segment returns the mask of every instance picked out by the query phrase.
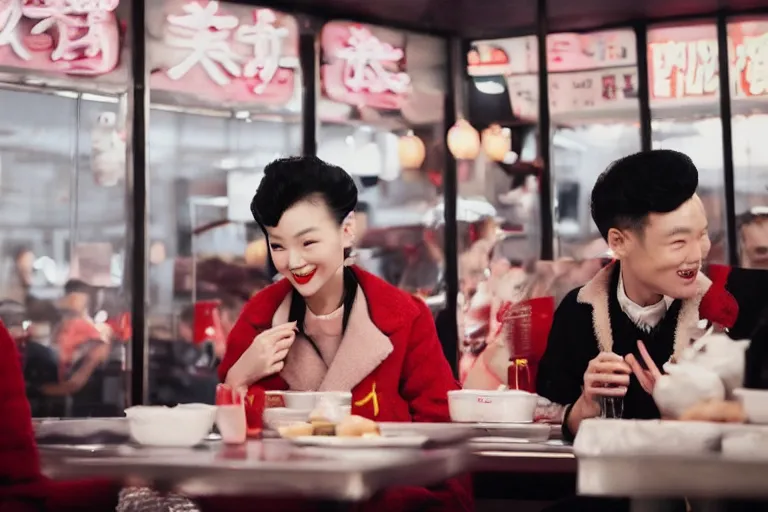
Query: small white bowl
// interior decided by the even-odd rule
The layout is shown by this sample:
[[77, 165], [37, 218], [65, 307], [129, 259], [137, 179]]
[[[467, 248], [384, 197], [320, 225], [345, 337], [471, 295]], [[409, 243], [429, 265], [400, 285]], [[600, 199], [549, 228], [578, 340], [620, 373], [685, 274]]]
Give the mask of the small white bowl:
[[133, 439], [140, 444], [148, 446], [171, 447], [190, 447], [201, 443], [210, 433], [215, 422], [217, 408], [211, 405], [203, 404], [181, 404], [172, 408], [161, 406], [135, 406], [124, 410], [128, 419], [130, 432]]
[[743, 388], [734, 389], [734, 394], [742, 404], [748, 419], [749, 423], [756, 424], [768, 424], [768, 390], [751, 389]]
[[516, 390], [493, 391], [475, 390], [455, 390], [448, 392], [449, 409], [452, 421], [467, 423], [532, 423], [538, 400], [538, 396], [524, 391]]
[[343, 406], [351, 405], [352, 396], [351, 392], [337, 392], [333, 391], [323, 392], [308, 392], [286, 391], [283, 395], [286, 408], [300, 410], [311, 410], [315, 408], [323, 397], [327, 397]]
[[275, 407], [265, 409], [263, 415], [263, 420], [266, 427], [272, 430], [277, 430], [282, 427], [295, 423], [303, 422], [307, 422], [310, 416], [311, 410], [290, 409], [283, 407]]

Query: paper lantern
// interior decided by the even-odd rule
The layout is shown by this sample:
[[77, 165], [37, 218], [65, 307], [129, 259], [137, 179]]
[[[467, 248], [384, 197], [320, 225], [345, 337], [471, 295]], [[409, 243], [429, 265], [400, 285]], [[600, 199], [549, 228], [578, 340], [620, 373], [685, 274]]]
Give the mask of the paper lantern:
[[149, 260], [151, 264], [158, 265], [164, 262], [167, 256], [166, 252], [166, 248], [164, 243], [160, 241], [155, 241], [150, 245], [149, 252]]
[[447, 137], [447, 142], [448, 148], [452, 155], [458, 160], [473, 160], [478, 156], [480, 149], [480, 138], [478, 133], [465, 119], [459, 119], [448, 132]]
[[267, 246], [266, 239], [262, 238], [253, 241], [248, 244], [245, 251], [245, 260], [247, 265], [257, 267], [264, 267], [267, 262], [267, 255], [268, 251]]
[[482, 146], [483, 150], [490, 160], [497, 162], [504, 161], [505, 157], [511, 150], [511, 134], [509, 129], [502, 128], [499, 124], [494, 124], [482, 131]]
[[425, 146], [422, 140], [411, 131], [405, 135], [400, 137], [398, 143], [398, 155], [401, 167], [405, 169], [419, 169], [425, 160], [426, 154]]

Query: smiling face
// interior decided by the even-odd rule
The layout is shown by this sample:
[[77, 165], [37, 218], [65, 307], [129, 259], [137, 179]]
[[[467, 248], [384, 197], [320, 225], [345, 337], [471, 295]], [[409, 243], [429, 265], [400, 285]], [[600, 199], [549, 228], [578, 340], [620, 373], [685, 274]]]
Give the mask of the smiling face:
[[314, 196], [296, 203], [286, 210], [280, 218], [276, 227], [266, 227], [272, 259], [276, 269], [291, 282], [298, 292], [305, 298], [312, 297], [323, 290], [325, 286], [332, 278], [341, 276], [344, 259], [344, 249], [352, 246], [354, 238], [354, 215], [348, 216], [340, 226], [321, 196]]
[[662, 214], [656, 213], [650, 214], [642, 231], [611, 229], [608, 234], [609, 245], [621, 262], [627, 293], [630, 294], [630, 281], [637, 294], [642, 296], [663, 295], [676, 299], [686, 299], [694, 297], [698, 290], [696, 279], [699, 270], [711, 247], [707, 229], [707, 219], [703, 204], [698, 196], [694, 196], [672, 212]]

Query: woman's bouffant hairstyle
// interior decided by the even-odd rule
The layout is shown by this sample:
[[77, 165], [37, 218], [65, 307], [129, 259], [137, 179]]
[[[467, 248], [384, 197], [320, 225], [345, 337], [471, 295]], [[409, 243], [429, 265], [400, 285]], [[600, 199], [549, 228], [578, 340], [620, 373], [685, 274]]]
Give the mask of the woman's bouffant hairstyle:
[[358, 192], [352, 177], [340, 167], [328, 163], [316, 157], [304, 156], [277, 159], [266, 166], [264, 170], [264, 176], [251, 203], [251, 211], [254, 218], [263, 230], [267, 227], [275, 227], [286, 210], [302, 200], [310, 199], [314, 196], [321, 196], [340, 225], [357, 204]]
[[[250, 207], [252, 215], [268, 239], [266, 227], [276, 227], [286, 210], [303, 200], [323, 200], [340, 226], [344, 220], [356, 208], [358, 196], [357, 188], [351, 176], [342, 168], [312, 156], [280, 158], [268, 164], [264, 170], [264, 176], [254, 196]], [[344, 303], [343, 326], [346, 327], [357, 290], [357, 280], [353, 271], [345, 267], [344, 276]], [[294, 289], [293, 291], [288, 321], [296, 321], [300, 332], [307, 338], [320, 356], [319, 350], [305, 333], [303, 327], [306, 308], [304, 298]], [[345, 259], [350, 256], [351, 249], [345, 249], [344, 254]]]
[[698, 186], [698, 171], [695, 165], [687, 155], [676, 151], [663, 149], [636, 153], [615, 161], [600, 175], [592, 191], [591, 200], [591, 215], [603, 238], [607, 240], [609, 229], [632, 229], [641, 234], [650, 213], [668, 213], [677, 209], [694, 195]]

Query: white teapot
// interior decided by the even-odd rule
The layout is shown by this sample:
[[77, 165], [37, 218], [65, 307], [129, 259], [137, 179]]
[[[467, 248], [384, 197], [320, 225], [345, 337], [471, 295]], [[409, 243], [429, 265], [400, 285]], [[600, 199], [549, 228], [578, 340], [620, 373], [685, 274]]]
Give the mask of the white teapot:
[[682, 360], [713, 371], [720, 377], [725, 387], [727, 399], [733, 399], [733, 390], [742, 386], [744, 378], [745, 359], [746, 351], [750, 344], [749, 340], [734, 341], [725, 334], [710, 334], [699, 339], [682, 353]]
[[686, 349], [676, 363], [668, 363], [664, 365], [665, 374], [657, 382], [654, 388], [653, 397], [663, 417], [677, 418], [687, 409], [699, 403], [710, 400], [721, 400], [732, 397], [732, 391], [742, 385], [746, 350], [749, 345], [749, 341], [735, 341], [723, 334], [713, 334], [711, 332], [696, 341]]

